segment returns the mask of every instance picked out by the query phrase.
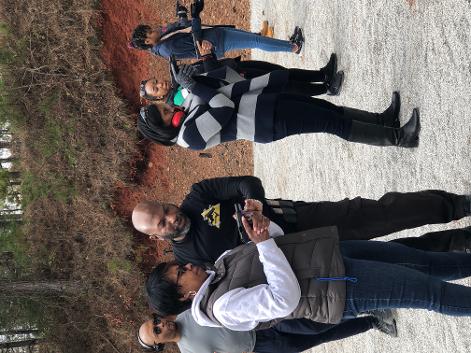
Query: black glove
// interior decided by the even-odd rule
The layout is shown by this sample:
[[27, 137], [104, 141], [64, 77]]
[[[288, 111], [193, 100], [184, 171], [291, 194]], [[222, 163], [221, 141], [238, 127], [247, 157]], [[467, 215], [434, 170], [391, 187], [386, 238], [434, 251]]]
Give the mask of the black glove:
[[190, 91], [191, 91], [191, 89], [196, 83], [192, 76], [195, 74], [195, 69], [190, 65], [182, 65], [177, 73], [173, 65], [171, 66], [172, 70], [172, 73], [174, 77], [176, 82], [182, 87]]
[[191, 4], [191, 14], [192, 18], [198, 18], [200, 13], [203, 11], [204, 7], [204, 0], [195, 0], [194, 3]]

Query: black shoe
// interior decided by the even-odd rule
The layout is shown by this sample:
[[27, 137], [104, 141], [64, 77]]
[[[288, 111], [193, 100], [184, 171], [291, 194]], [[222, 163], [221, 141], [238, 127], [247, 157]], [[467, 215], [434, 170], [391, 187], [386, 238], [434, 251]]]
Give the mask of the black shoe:
[[407, 148], [413, 148], [418, 146], [420, 129], [419, 114], [417, 107], [414, 109], [412, 116], [409, 120], [403, 127], [399, 128], [388, 127], [378, 123], [371, 123], [367, 121], [376, 121], [378, 114], [351, 108], [344, 107], [344, 114], [346, 118], [352, 120], [350, 135], [347, 140], [349, 141], [378, 146], [395, 146]]
[[397, 327], [396, 322], [397, 321], [393, 319], [392, 323], [388, 323], [376, 317], [372, 317], [372, 322], [373, 328], [374, 328], [387, 335], [391, 337], [398, 337]]
[[343, 71], [339, 71], [337, 72], [336, 72], [327, 85], [327, 95], [333, 95], [331, 96], [339, 95], [342, 87], [344, 77], [344, 73]]
[[393, 92], [392, 100], [390, 105], [383, 113], [379, 114], [380, 121], [384, 126], [388, 126], [396, 128], [400, 128], [400, 123], [399, 116], [401, 104], [400, 95], [398, 91]]
[[292, 43], [294, 43], [295, 40], [299, 29], [299, 26], [296, 26], [293, 33], [289, 38], [289, 41]]
[[391, 309], [380, 309], [364, 312], [371, 317], [372, 327], [392, 337], [397, 337], [398, 335], [396, 321], [393, 313]]
[[334, 53], [332, 53], [328, 62], [324, 67], [319, 70], [325, 74], [325, 78], [324, 83], [329, 84], [334, 77], [334, 76], [337, 72], [337, 55]]
[[293, 44], [297, 45], [298, 48], [295, 53], [299, 55], [301, 51], [304, 43], [304, 37], [302, 29], [298, 26], [296, 26], [294, 32], [294, 33], [290, 38], [290, 42]]
[[403, 147], [410, 148], [418, 147], [419, 141], [419, 134], [421, 129], [420, 122], [419, 108], [414, 108], [413, 111], [412, 116], [406, 124], [399, 129], [398, 141], [397, 146]]
[[395, 316], [392, 310], [393, 309], [375, 309], [377, 310], [372, 310], [364, 312], [363, 314], [364, 314], [375, 317], [382, 321], [384, 321], [388, 323], [392, 323], [394, 320]]

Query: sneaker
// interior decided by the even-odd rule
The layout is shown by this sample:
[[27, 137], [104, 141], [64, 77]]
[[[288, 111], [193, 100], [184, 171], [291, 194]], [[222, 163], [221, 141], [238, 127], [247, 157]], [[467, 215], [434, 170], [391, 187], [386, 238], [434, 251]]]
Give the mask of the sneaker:
[[297, 26], [295, 30], [295, 35], [292, 41], [292, 43], [297, 45], [298, 48], [295, 53], [299, 55], [301, 51], [305, 40], [304, 41], [303, 29]]
[[294, 53], [299, 54], [301, 50], [304, 43], [304, 38], [302, 29], [298, 26], [296, 26], [294, 30], [294, 32], [292, 36], [290, 36], [289, 40], [292, 44], [296, 44], [298, 46], [298, 50]]
[[294, 43], [296, 37], [299, 29], [299, 26], [296, 26], [292, 35], [289, 37], [289, 41], [292, 43]]

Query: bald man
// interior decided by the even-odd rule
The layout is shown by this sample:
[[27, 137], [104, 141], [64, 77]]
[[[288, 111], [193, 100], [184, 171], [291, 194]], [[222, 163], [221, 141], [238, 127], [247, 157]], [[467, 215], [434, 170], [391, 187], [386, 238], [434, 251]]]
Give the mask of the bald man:
[[[377, 201], [358, 197], [337, 202], [295, 202], [287, 200], [267, 200], [261, 181], [252, 176], [207, 179], [193, 185], [191, 191], [180, 206], [151, 201], [142, 202], [135, 207], [132, 216], [133, 227], [155, 239], [161, 239], [171, 242], [176, 260], [181, 264], [191, 263], [195, 264], [214, 263], [223, 252], [242, 244], [237, 224], [233, 216], [235, 203], [241, 204], [246, 211], [251, 213], [255, 228], [262, 230], [268, 227], [271, 237], [319, 227], [334, 225], [338, 227], [340, 240], [366, 240], [426, 224], [446, 223], [469, 215], [471, 203], [469, 195], [461, 195], [435, 190], [407, 193], [390, 192], [386, 194]], [[471, 235], [468, 229], [463, 229], [459, 233], [446, 231], [427, 234], [421, 237], [403, 238], [396, 241], [415, 248], [432, 251], [470, 251]]]

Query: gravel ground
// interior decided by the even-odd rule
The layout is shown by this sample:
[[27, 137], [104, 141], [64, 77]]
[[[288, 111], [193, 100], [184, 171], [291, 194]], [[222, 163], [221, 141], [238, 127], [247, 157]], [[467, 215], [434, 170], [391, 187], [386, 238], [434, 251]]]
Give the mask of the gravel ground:
[[[400, 90], [402, 99], [401, 122], [407, 121], [414, 106], [420, 107], [422, 128], [420, 147], [416, 149], [380, 148], [344, 142], [339, 138], [322, 134], [291, 137], [269, 145], [256, 145], [254, 149], [255, 174], [263, 180], [269, 196], [308, 200], [335, 200], [359, 195], [375, 199], [388, 191], [409, 191], [433, 188], [462, 193], [471, 193], [470, 159], [471, 119], [469, 90], [471, 86], [471, 46], [470, 42], [471, 0], [410, 0], [406, 1], [366, 0], [347, 1], [343, 0], [252, 0], [252, 30], [258, 30], [262, 19], [266, 19], [275, 24], [275, 37], [284, 38], [290, 35], [295, 25], [302, 25], [307, 41], [301, 57], [291, 54], [272, 54], [254, 50], [251, 57], [282, 64], [286, 66], [315, 69], [324, 65], [332, 51], [339, 56], [339, 68], [345, 70], [346, 78], [341, 96], [328, 99], [335, 103], [379, 112], [388, 107], [393, 90]], [[398, 314], [399, 339], [391, 339], [374, 331], [312, 349], [311, 352], [396, 352], [471, 352], [471, 319], [446, 317], [424, 311], [401, 310]], [[448, 225], [430, 226], [403, 232], [402, 235], [418, 235], [423, 232], [470, 225], [470, 219]], [[459, 283], [471, 285], [468, 278]]]

